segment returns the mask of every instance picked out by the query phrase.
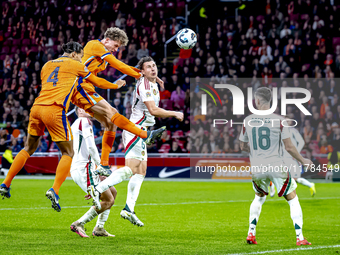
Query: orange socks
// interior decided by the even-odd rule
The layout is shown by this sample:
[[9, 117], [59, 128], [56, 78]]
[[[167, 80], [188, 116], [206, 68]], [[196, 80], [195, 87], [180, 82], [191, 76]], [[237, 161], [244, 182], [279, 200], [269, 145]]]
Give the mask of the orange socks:
[[16, 156], [3, 183], [8, 187], [10, 186], [12, 181], [14, 177], [18, 174], [25, 164], [27, 160], [30, 156], [23, 148]]
[[140, 137], [141, 138], [147, 138], [147, 131], [145, 131], [135, 126], [135, 124], [130, 121], [122, 115], [118, 113], [115, 113], [111, 119], [112, 124], [113, 123], [120, 128], [136, 135]]
[[65, 180], [69, 172], [71, 167], [72, 159], [71, 157], [67, 155], [63, 155], [60, 160], [57, 167], [56, 174], [53, 186], [52, 187], [57, 195], [59, 194], [59, 190], [62, 184]]
[[102, 140], [101, 164], [104, 166], [108, 166], [109, 164], [109, 154], [111, 151], [112, 147], [114, 143], [116, 132], [110, 131], [104, 131], [104, 134]]

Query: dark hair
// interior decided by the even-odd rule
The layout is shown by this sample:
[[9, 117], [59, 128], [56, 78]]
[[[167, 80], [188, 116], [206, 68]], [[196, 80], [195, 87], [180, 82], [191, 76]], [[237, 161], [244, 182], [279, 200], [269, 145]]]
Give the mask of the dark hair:
[[143, 68], [143, 66], [145, 62], [149, 62], [151, 61], [155, 62], [153, 58], [149, 56], [145, 57], [142, 57], [139, 61], [137, 65], [138, 65], [138, 69], [142, 70]]
[[77, 54], [81, 53], [81, 50], [83, 50], [83, 46], [77, 42], [69, 42], [67, 43], [62, 45], [62, 51], [63, 49], [64, 53], [68, 53], [69, 54], [73, 52], [76, 52]]

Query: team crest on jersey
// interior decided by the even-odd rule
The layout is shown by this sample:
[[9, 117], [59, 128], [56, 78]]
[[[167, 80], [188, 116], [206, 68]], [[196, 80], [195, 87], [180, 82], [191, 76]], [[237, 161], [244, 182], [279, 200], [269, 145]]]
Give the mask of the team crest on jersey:
[[96, 93], [92, 94], [95, 96], [93, 97], [99, 98], [99, 95]]
[[154, 96], [155, 95], [157, 95], [157, 92], [155, 88], [153, 91]]
[[142, 151], [141, 154], [143, 157], [145, 155], [145, 151]]
[[147, 97], [151, 97], [151, 93], [149, 92], [147, 92], [146, 95]]

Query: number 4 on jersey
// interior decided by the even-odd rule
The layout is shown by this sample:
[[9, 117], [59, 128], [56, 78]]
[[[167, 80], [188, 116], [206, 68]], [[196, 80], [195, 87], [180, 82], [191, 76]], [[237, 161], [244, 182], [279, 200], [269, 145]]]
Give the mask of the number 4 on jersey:
[[59, 67], [56, 67], [52, 73], [50, 75], [47, 80], [47, 82], [53, 82], [53, 86], [57, 86], [56, 85], [58, 81], [58, 77]]

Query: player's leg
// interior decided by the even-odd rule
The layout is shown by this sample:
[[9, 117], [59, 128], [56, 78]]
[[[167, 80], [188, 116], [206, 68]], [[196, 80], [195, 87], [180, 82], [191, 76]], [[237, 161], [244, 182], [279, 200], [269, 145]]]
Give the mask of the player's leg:
[[294, 226], [296, 234], [297, 242], [297, 246], [304, 245], [308, 245], [312, 244], [308, 242], [303, 236], [302, 230], [303, 220], [303, 216], [301, 207], [295, 190], [286, 195], [284, 195], [284, 196], [288, 203], [290, 207], [290, 214], [293, 221]]
[[304, 178], [301, 178], [302, 166], [299, 165], [296, 161], [292, 161], [291, 163], [293, 167], [291, 169], [291, 174], [292, 178], [294, 178], [296, 182], [302, 185], [309, 187], [311, 194], [311, 196], [314, 196], [316, 193], [315, 184], [311, 182], [310, 182]]
[[270, 181], [269, 179], [263, 178], [256, 178], [255, 179], [254, 174], [252, 182], [253, 188], [255, 192], [255, 197], [250, 207], [249, 222], [249, 226], [247, 239], [246, 239], [248, 244], [257, 244], [257, 242], [255, 237], [256, 233], [256, 229], [262, 208], [262, 206], [265, 201], [268, 194], [268, 188]]
[[108, 126], [107, 122], [111, 122], [120, 128], [124, 130], [126, 130], [142, 138], [147, 138], [147, 132], [135, 126], [136, 125], [122, 115], [118, 113], [116, 109], [111, 106], [107, 101], [103, 99], [89, 109], [94, 113], [94, 117], [99, 121], [106, 127]]
[[116, 134], [117, 126], [110, 122], [108, 127], [106, 127], [103, 135], [102, 142], [101, 161], [101, 165], [106, 166], [110, 165], [109, 164], [109, 155], [112, 149], [112, 147], [114, 143]]
[[0, 195], [9, 198], [11, 197], [10, 190], [10, 188], [9, 188], [14, 177], [18, 174], [25, 164], [27, 160], [36, 150], [39, 144], [40, 138], [40, 136], [35, 136], [28, 134], [24, 149], [23, 149], [16, 155], [7, 175], [0, 187]]
[[56, 143], [60, 150], [62, 154], [62, 156], [59, 162], [56, 170], [56, 174], [52, 188], [47, 191], [46, 194], [47, 198], [51, 200], [52, 204], [52, 208], [57, 211], [60, 212], [61, 208], [59, 204], [59, 190], [62, 184], [66, 179], [70, 171], [73, 155], [74, 154], [73, 147], [73, 141], [66, 141], [62, 142], [56, 142]]
[[93, 236], [99, 236], [114, 237], [114, 235], [110, 234], [104, 229], [104, 225], [106, 222], [109, 216], [111, 207], [113, 206], [117, 194], [117, 190], [113, 187], [110, 187], [110, 189], [104, 192], [101, 197], [101, 203], [106, 203], [106, 205], [102, 204], [102, 212], [97, 211], [98, 215], [98, 217], [96, 225], [92, 233]]
[[275, 186], [271, 181], [270, 184], [270, 196], [273, 197], [274, 197], [275, 193]]
[[298, 177], [300, 178], [294, 178], [296, 182], [302, 185], [309, 187], [311, 194], [311, 196], [314, 196], [316, 194], [315, 183], [313, 183], [304, 178]]
[[255, 239], [256, 233], [256, 228], [260, 215], [262, 208], [262, 206], [266, 199], [266, 195], [265, 194], [256, 192], [255, 195], [255, 197], [250, 207], [249, 222], [249, 226], [247, 239], [247, 243], [250, 244], [257, 244], [256, 237]]
[[126, 202], [126, 204], [123, 210], [122, 210], [120, 214], [122, 218], [127, 219], [133, 224], [141, 227], [145, 224], [139, 220], [135, 213], [134, 208], [140, 192], [141, 186], [146, 174], [147, 165], [147, 161], [143, 161], [136, 159], [131, 158], [127, 158], [126, 161], [126, 165], [130, 167], [134, 174], [129, 180], [127, 197]]

